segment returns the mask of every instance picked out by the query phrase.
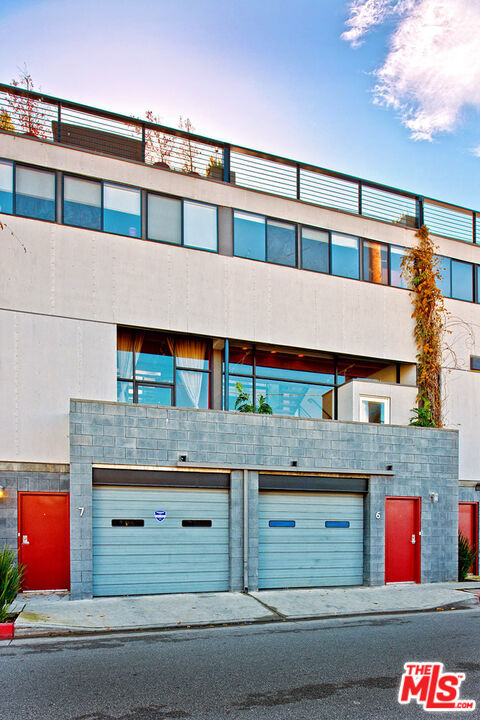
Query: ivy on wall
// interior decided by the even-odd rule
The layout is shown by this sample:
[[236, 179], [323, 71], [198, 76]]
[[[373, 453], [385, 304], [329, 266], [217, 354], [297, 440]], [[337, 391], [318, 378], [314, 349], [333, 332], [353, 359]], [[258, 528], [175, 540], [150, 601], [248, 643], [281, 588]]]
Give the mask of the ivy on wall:
[[439, 266], [439, 260], [435, 254], [436, 247], [430, 237], [428, 229], [424, 224], [416, 233], [417, 244], [406, 252], [402, 261], [402, 273], [410, 288], [413, 306], [412, 317], [415, 321], [414, 336], [417, 348], [417, 368], [418, 400], [420, 409], [415, 412], [415, 417], [411, 424], [427, 426], [443, 427], [440, 380], [442, 349], [442, 341], [445, 330], [445, 314], [444, 299], [437, 282], [442, 279]]

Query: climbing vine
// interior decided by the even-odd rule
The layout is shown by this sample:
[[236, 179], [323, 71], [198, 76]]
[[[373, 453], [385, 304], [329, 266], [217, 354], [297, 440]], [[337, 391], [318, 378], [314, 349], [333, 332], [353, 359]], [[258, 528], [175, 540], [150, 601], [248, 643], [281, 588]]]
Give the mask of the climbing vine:
[[442, 340], [445, 330], [445, 314], [444, 299], [437, 282], [442, 279], [438, 258], [435, 254], [436, 247], [430, 237], [428, 228], [424, 225], [416, 232], [417, 244], [406, 252], [402, 261], [402, 273], [411, 289], [413, 308], [412, 317], [415, 321], [414, 336], [416, 342], [418, 367], [417, 383], [419, 388], [418, 399], [420, 410], [415, 413], [416, 417], [412, 424], [430, 426], [442, 427], [442, 411], [440, 379], [442, 352]]

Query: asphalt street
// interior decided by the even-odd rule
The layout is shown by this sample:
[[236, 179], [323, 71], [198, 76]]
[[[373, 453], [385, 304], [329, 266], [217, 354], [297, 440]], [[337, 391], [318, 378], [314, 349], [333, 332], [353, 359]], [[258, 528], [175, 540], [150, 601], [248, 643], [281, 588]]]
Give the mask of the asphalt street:
[[[427, 713], [417, 704], [398, 705], [397, 696], [404, 663], [408, 661], [441, 661], [449, 671], [466, 672], [466, 678], [461, 687], [461, 697], [476, 700], [480, 706], [480, 609], [454, 611], [245, 626], [62, 639], [24, 640], [0, 647], [0, 717], [4, 720], [159, 720], [170, 718], [202, 720], [247, 719], [289, 720], [411, 718], [434, 716], [448, 717], [449, 713]], [[455, 712], [454, 717], [478, 717], [478, 709], [473, 712]]]

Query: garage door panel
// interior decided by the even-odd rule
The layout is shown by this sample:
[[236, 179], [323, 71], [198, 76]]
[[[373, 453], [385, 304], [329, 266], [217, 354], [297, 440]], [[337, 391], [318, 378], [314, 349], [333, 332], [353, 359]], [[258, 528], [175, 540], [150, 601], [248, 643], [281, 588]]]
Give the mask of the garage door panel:
[[[363, 495], [302, 492], [264, 492], [259, 495], [259, 588], [334, 586], [363, 584]], [[349, 527], [325, 527], [327, 521], [347, 522]], [[270, 526], [269, 521], [284, 522], [294, 522], [295, 526]]]
[[[228, 494], [227, 490], [207, 490], [121, 487], [117, 488], [95, 487], [93, 494], [93, 593], [98, 596], [213, 591], [227, 590], [229, 581], [229, 537]], [[112, 519], [143, 520], [144, 527], [112, 526]], [[182, 526], [182, 520], [211, 520], [211, 527], [194, 527]], [[167, 512], [163, 522], [156, 521], [155, 514], [159, 509]]]

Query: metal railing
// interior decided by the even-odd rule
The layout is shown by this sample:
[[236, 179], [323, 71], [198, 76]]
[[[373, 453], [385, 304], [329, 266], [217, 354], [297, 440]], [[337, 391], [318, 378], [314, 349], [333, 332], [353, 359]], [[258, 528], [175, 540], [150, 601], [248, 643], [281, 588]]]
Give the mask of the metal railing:
[[142, 119], [123, 115], [0, 83], [0, 130], [29, 135], [45, 141], [67, 145], [170, 170], [227, 182], [243, 187], [399, 225], [414, 228], [425, 223], [433, 234], [468, 242], [480, 243], [480, 232], [475, 211], [342, 173], [209, 138]]

